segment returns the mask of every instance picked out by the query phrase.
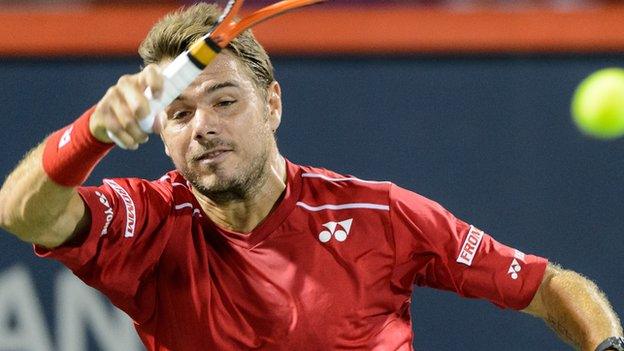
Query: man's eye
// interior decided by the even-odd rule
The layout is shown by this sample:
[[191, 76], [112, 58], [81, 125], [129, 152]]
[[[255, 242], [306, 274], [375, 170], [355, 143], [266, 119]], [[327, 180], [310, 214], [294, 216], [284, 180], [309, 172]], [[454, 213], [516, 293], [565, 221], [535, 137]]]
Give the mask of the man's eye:
[[183, 110], [179, 110], [181, 111], [175, 111], [172, 116], [172, 119], [176, 120], [183, 119], [191, 115], [191, 111]]
[[220, 100], [222, 101], [218, 101], [215, 105], [217, 107], [227, 107], [232, 105], [238, 101], [235, 100]]

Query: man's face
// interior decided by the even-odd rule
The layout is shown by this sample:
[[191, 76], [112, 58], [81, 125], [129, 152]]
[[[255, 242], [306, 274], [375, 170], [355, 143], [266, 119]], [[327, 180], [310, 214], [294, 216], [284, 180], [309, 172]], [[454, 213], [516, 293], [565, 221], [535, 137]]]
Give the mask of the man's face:
[[245, 199], [265, 180], [269, 171], [268, 159], [277, 152], [273, 134], [279, 125], [281, 114], [280, 87], [275, 81], [266, 92], [262, 92], [254, 84], [248, 72], [231, 52], [223, 51], [201, 74], [160, 116], [161, 134], [168, 154], [177, 168], [196, 189], [213, 200], [219, 202]]

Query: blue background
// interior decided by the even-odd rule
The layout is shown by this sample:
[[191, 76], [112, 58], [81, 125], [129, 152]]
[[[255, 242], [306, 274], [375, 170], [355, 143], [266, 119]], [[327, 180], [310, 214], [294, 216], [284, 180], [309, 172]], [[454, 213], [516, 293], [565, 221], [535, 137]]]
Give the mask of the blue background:
[[[570, 120], [569, 103], [576, 84], [595, 69], [612, 66], [624, 66], [624, 56], [569, 56], [380, 57], [276, 58], [274, 62], [284, 95], [284, 116], [277, 140], [283, 154], [294, 162], [324, 167], [366, 179], [389, 180], [438, 201], [459, 217], [490, 233], [498, 240], [528, 253], [534, 253], [589, 276], [607, 293], [619, 315], [624, 314], [622, 240], [624, 180], [623, 141], [595, 141], [580, 134]], [[43, 60], [3, 60], [0, 64], [0, 137], [0, 174], [7, 175], [24, 154], [49, 133], [65, 125], [98, 100], [120, 75], [137, 71], [140, 64], [135, 58], [107, 59]], [[518, 350], [568, 350], [541, 321], [526, 315], [498, 309], [487, 302], [461, 299], [449, 293], [416, 288], [412, 306], [416, 350], [472, 350], [493, 349]], [[156, 179], [172, 166], [155, 138], [138, 152], [115, 150], [97, 169], [89, 182], [97, 185], [102, 177], [136, 176]], [[30, 247], [3, 232], [0, 236], [0, 273], [21, 262], [34, 277], [50, 326], [54, 325], [53, 275], [62, 267], [53, 262], [34, 258]]]

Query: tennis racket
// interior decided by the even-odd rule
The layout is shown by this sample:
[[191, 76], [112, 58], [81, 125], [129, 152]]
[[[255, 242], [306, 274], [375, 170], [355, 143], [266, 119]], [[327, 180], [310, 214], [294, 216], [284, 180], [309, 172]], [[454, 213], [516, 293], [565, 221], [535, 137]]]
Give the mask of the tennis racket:
[[[235, 19], [243, 5], [244, 0], [229, 0], [222, 14], [209, 32], [195, 42], [184, 52], [178, 56], [163, 69], [164, 82], [162, 92], [157, 99], [148, 87], [144, 93], [149, 102], [150, 112], [145, 118], [139, 121], [140, 128], [147, 133], [152, 133], [156, 117], [163, 110], [189, 86], [202, 71], [217, 55], [223, 49], [235, 38], [241, 33], [259, 23], [294, 9], [322, 2], [327, 0], [284, 0], [262, 8], [237, 21]], [[108, 137], [118, 145], [123, 147], [123, 143], [115, 137], [112, 133], [108, 132]]]

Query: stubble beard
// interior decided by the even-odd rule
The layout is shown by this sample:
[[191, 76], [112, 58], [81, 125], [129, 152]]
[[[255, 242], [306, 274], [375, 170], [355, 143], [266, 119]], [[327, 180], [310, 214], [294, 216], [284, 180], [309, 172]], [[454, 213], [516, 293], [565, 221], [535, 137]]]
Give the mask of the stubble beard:
[[265, 149], [262, 153], [255, 157], [245, 166], [237, 171], [234, 175], [227, 178], [219, 178], [217, 169], [212, 169], [213, 174], [215, 174], [216, 181], [209, 186], [205, 184], [201, 181], [201, 175], [193, 171], [188, 170], [181, 172], [184, 176], [198, 192], [217, 204], [223, 204], [243, 201], [252, 197], [264, 184], [268, 178], [268, 164], [269, 150]]

